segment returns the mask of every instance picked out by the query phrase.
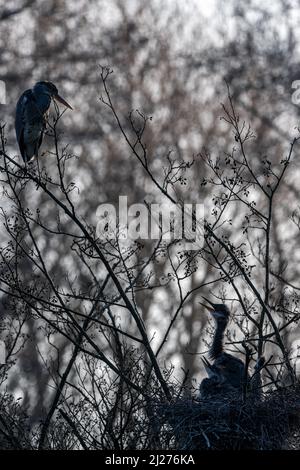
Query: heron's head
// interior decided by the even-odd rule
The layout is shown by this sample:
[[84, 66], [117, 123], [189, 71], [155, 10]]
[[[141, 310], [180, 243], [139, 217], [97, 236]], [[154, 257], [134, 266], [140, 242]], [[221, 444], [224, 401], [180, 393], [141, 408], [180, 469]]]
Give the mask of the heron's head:
[[49, 95], [49, 96], [62, 104], [72, 110], [73, 108], [58, 94], [58, 90], [56, 86], [51, 82], [47, 81], [40, 81], [35, 84], [34, 89], [34, 90], [37, 94], [40, 93]]
[[228, 308], [225, 304], [217, 304], [213, 303], [204, 297], [202, 295], [202, 298], [210, 305], [204, 304], [206, 303], [199, 302], [200, 304], [201, 305], [205, 307], [211, 314], [216, 321], [222, 321], [227, 322], [229, 318], [230, 314], [230, 312]]

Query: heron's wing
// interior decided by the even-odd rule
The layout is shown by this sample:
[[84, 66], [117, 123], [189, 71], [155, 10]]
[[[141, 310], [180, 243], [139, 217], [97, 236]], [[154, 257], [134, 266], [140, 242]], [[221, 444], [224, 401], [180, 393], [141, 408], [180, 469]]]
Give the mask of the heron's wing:
[[245, 367], [245, 365], [243, 361], [236, 357], [232, 355], [225, 352], [224, 352], [215, 360], [215, 364], [217, 367], [229, 369], [239, 370], [243, 371]]
[[25, 152], [24, 141], [24, 130], [25, 124], [24, 120], [26, 107], [31, 99], [33, 99], [32, 92], [31, 90], [26, 90], [20, 97], [17, 103], [16, 109], [15, 122], [15, 128], [17, 141], [19, 145], [20, 151], [23, 159], [26, 163], [27, 157]]

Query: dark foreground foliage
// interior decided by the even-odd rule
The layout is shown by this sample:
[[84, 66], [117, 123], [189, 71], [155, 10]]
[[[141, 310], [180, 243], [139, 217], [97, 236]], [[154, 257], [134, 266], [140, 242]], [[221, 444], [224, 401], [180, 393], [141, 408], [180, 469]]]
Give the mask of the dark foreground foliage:
[[[146, 442], [151, 445], [151, 449], [182, 450], [277, 450], [298, 448], [300, 416], [300, 387], [298, 383], [296, 386], [269, 391], [260, 400], [250, 397], [244, 402], [236, 397], [216, 397], [211, 399], [181, 398], [172, 403], [140, 402], [140, 407], [131, 416], [122, 440], [125, 446], [120, 446], [118, 439], [115, 440], [116, 450], [143, 450]], [[85, 418], [84, 426], [88, 436], [98, 436], [88, 445], [75, 429], [79, 429], [79, 422], [66, 419], [64, 412], [57, 416], [50, 429], [48, 442], [49, 448], [64, 449], [106, 450], [112, 448], [99, 434], [101, 423], [95, 419], [88, 420], [88, 412], [84, 416], [82, 403], [73, 409], [73, 416], [77, 415], [79, 420]], [[38, 442], [36, 438], [41, 430], [34, 426], [30, 427], [30, 420], [9, 395], [1, 398], [0, 427], [0, 449], [35, 449]], [[116, 437], [119, 427], [116, 421], [114, 431]]]
[[192, 450], [200, 449], [221, 450], [238, 450], [245, 449], [268, 450], [288, 449], [293, 448], [293, 442], [299, 429], [300, 415], [300, 388], [298, 383], [297, 386], [270, 391], [260, 400], [250, 398], [244, 402], [234, 397], [219, 397], [209, 400], [181, 400], [173, 404], [168, 404], [160, 406], [161, 416], [161, 423], [168, 423], [177, 441], [176, 448]]

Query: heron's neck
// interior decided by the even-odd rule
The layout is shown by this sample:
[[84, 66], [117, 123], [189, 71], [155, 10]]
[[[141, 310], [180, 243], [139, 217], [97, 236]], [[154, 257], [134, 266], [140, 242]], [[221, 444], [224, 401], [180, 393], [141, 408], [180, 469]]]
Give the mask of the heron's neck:
[[36, 101], [36, 105], [39, 110], [41, 114], [43, 114], [48, 111], [49, 108], [51, 103], [51, 96], [48, 91], [43, 88], [43, 87], [39, 85], [35, 85], [33, 89], [32, 90]]
[[226, 328], [227, 324], [227, 323], [226, 319], [221, 321], [219, 319], [216, 323], [216, 328], [212, 344], [210, 350], [209, 354], [212, 359], [216, 359], [220, 356], [223, 351], [223, 344], [224, 332]]

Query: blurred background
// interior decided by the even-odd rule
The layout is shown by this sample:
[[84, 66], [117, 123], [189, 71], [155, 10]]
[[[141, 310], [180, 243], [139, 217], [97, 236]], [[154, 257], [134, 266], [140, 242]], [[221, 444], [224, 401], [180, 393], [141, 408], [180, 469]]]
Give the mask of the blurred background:
[[[0, 77], [6, 88], [6, 104], [0, 104], [0, 120], [6, 131], [8, 153], [20, 159], [14, 133], [14, 115], [15, 105], [20, 94], [39, 80], [49, 80], [56, 84], [60, 93], [73, 107], [75, 111], [66, 113], [60, 123], [62, 141], [77, 158], [69, 161], [68, 174], [80, 191], [75, 201], [81, 216], [94, 224], [96, 209], [101, 202], [117, 203], [119, 195], [127, 195], [129, 204], [143, 201], [146, 196], [155, 195], [155, 190], [127, 147], [112, 115], [99, 99], [102, 91], [99, 65], [111, 67], [114, 72], [109, 81], [110, 92], [125, 129], [129, 131], [128, 112], [138, 109], [153, 118], [145, 136], [152, 167], [158, 175], [163, 171], [164, 160], [170, 152], [177, 158], [187, 161], [196, 159], [188, 173], [189, 185], [181, 190], [185, 200], [205, 202], [211, 195], [200, 183], [207, 172], [198, 153], [207, 147], [216, 157], [231, 150], [234, 136], [220, 117], [222, 113], [221, 103], [226, 102], [228, 85], [241, 118], [250, 123], [256, 135], [255, 143], [248, 150], [253, 163], [259, 172], [262, 158], [266, 156], [275, 164], [285, 157], [299, 124], [299, 107], [292, 102], [293, 82], [300, 79], [299, 45], [300, 0], [274, 0], [241, 2], [237, 0], [175, 1], [144, 0], [79, 0], [75, 2], [64, 0], [8, 0], [0, 6]], [[32, 419], [38, 419], [47, 400], [50, 380], [41, 358], [41, 351], [45, 353], [44, 336], [38, 330], [34, 321], [27, 319], [24, 332], [27, 339], [6, 384], [9, 390], [14, 392], [33, 408]], [[282, 186], [279, 203], [274, 212], [272, 239], [274, 270], [290, 264], [286, 277], [291, 285], [299, 285], [300, 271], [299, 232], [288, 225], [299, 205], [299, 162], [296, 158], [293, 170]], [[198, 380], [202, 373], [197, 353], [206, 350], [207, 316], [199, 312], [197, 291], [184, 306], [163, 353], [163, 360], [176, 366], [178, 376], [182, 375], [181, 367]], [[150, 334], [161, 338], [162, 324], [170, 320], [178, 294], [175, 284], [169, 283], [159, 289], [142, 291], [135, 296]], [[76, 259], [56, 237], [49, 234], [44, 240], [43, 253], [51, 259], [50, 266], [57, 278], [63, 278], [66, 267], [77, 275], [77, 281], [82, 288], [90, 282], [85, 272], [76, 266]], [[189, 278], [189, 290], [212, 276], [209, 265], [202, 262]], [[41, 193], [30, 195], [30, 205], [51, 216], [51, 208]], [[297, 326], [284, 337], [287, 347], [297, 348]], [[238, 208], [233, 214], [236, 234], [241, 233], [241, 215]], [[165, 273], [164, 261], [155, 266], [158, 279]], [[261, 273], [258, 269], [253, 275], [259, 286]], [[45, 157], [45, 165], [51, 170], [52, 161]], [[62, 353], [67, 345], [62, 340], [60, 346]], [[24, 269], [30, 275], [31, 267], [27, 265]]]

